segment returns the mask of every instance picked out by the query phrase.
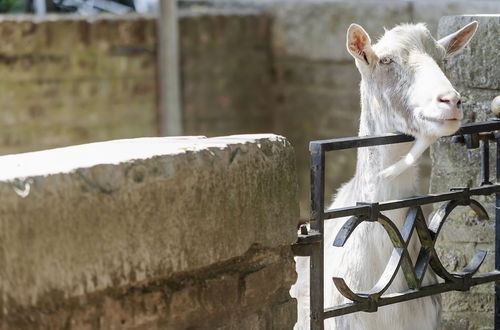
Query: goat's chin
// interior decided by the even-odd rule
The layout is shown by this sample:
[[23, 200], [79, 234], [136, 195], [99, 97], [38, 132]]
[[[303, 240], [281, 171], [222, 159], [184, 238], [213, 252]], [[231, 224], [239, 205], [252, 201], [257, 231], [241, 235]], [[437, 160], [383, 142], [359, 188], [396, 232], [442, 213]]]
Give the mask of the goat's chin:
[[434, 136], [438, 137], [447, 136], [453, 135], [460, 127], [461, 121], [457, 119], [452, 120], [437, 120], [433, 121], [425, 120], [421, 124], [422, 130], [423, 135]]
[[462, 116], [464, 116], [460, 113], [459, 117], [453, 117], [453, 115], [447, 111], [443, 111], [437, 108], [431, 107], [416, 107], [414, 112], [420, 131], [424, 135], [436, 136], [439, 137], [444, 136], [448, 136], [453, 134], [460, 128]]

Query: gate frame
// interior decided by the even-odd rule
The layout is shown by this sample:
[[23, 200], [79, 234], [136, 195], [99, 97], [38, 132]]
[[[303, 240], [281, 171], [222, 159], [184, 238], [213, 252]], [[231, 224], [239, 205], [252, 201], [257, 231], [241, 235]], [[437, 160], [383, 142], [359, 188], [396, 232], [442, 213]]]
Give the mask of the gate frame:
[[[324, 328], [324, 320], [329, 318], [361, 311], [376, 312], [378, 307], [452, 291], [467, 291], [473, 286], [498, 280], [495, 284], [495, 299], [494, 318], [495, 330], [500, 328], [500, 183], [500, 120], [495, 118], [490, 121], [463, 125], [452, 137], [452, 142], [465, 144], [468, 149], [480, 148], [481, 170], [482, 181], [479, 187], [467, 188], [453, 188], [446, 193], [423, 195], [399, 200], [376, 203], [358, 203], [354, 206], [325, 210], [325, 152], [365, 147], [401, 143], [414, 141], [413, 137], [399, 133], [374, 136], [368, 136], [312, 141], [309, 146], [311, 161], [310, 173], [311, 177], [310, 193], [311, 219], [309, 232], [303, 227], [297, 241], [292, 247], [295, 256], [310, 256], [310, 305], [311, 310], [310, 325], [313, 330]], [[459, 205], [469, 205], [476, 211], [487, 213], [481, 205], [470, 198], [472, 196], [484, 196], [495, 194], [495, 271], [474, 275], [486, 257], [486, 252], [480, 251], [473, 258], [467, 267], [461, 272], [448, 273], [441, 264], [437, 255], [427, 255], [428, 259], [434, 258], [434, 262], [427, 261], [423, 267], [429, 266], [445, 272], [439, 275], [446, 282], [423, 286], [418, 285], [414, 288], [403, 292], [383, 295], [386, 288], [378, 294], [358, 294], [351, 291], [346, 285], [342, 287], [343, 279], [334, 279], [335, 284], [341, 293], [354, 302], [324, 309], [324, 221], [350, 216], [350, 226], [343, 225], [344, 233], [337, 235], [336, 242], [345, 242], [356, 225], [364, 221], [375, 221], [384, 216], [379, 212], [408, 207], [409, 211], [422, 205], [440, 202], [455, 203], [450, 210]], [[489, 176], [489, 141], [496, 143], [496, 183], [491, 183]], [[422, 235], [432, 239], [433, 245], [440, 231], [434, 232], [426, 225]], [[412, 237], [419, 215], [415, 215], [408, 239]], [[415, 265], [412, 261], [413, 275], [404, 268], [407, 281], [415, 275]], [[397, 229], [400, 239], [392, 240], [396, 251], [396, 244], [401, 242], [401, 233]], [[439, 230], [446, 219], [449, 212], [439, 220]], [[396, 267], [392, 279], [402, 266], [400, 261]], [[421, 241], [421, 232], [416, 228]], [[402, 254], [406, 249], [403, 245]], [[401, 261], [406, 257], [400, 256]], [[392, 282], [390, 278], [388, 285]]]

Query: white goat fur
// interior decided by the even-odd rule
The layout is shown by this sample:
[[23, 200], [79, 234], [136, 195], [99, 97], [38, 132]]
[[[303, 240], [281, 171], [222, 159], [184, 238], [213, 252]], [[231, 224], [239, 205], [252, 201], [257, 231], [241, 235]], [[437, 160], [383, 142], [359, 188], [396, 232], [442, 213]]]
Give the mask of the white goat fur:
[[[416, 142], [359, 149], [355, 176], [339, 190], [330, 208], [351, 206], [358, 202], [375, 202], [417, 195], [418, 169], [414, 165], [416, 160], [438, 137], [453, 134], [458, 128], [463, 115], [459, 107], [459, 96], [439, 67], [445, 57], [453, 55], [464, 47], [475, 33], [478, 22], [473, 22], [451, 35], [438, 41], [433, 38], [424, 24], [400, 25], [386, 32], [376, 45], [372, 46], [368, 34], [358, 25], [352, 24], [347, 33], [347, 49], [356, 60], [356, 65], [361, 74], [361, 111], [359, 135], [376, 135], [397, 131], [412, 135], [416, 138]], [[387, 234], [378, 223], [361, 223], [342, 248], [333, 247], [332, 243], [338, 231], [348, 218], [325, 221], [325, 307], [332, 307], [349, 301], [338, 292], [330, 279], [335, 276], [343, 278], [354, 292], [366, 292], [377, 282], [387, 263], [393, 249]], [[326, 320], [324, 328], [343, 330], [392, 330], [413, 329], [417, 330], [438, 329], [440, 321], [440, 296], [432, 296], [380, 308], [376, 313], [358, 313]], [[294, 329], [309, 329], [309, 257], [296, 257], [298, 278], [290, 293], [298, 299], [298, 321]], [[408, 288], [401, 270], [386, 293], [403, 291]], [[408, 209], [384, 212], [400, 229]], [[417, 241], [414, 236], [409, 245], [409, 251], [414, 261], [417, 254]], [[435, 277], [428, 269], [423, 285], [435, 282]]]

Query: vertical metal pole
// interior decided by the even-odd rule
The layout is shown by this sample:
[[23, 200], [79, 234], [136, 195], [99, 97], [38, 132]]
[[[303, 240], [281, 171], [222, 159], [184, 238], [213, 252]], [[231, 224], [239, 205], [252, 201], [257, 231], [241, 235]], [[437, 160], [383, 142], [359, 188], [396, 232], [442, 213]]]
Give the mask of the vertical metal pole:
[[313, 246], [310, 262], [310, 301], [311, 315], [310, 324], [311, 330], [322, 330], [324, 326], [323, 322], [324, 302], [324, 244], [323, 240], [324, 230], [323, 220], [324, 216], [324, 189], [325, 167], [325, 153], [319, 144], [310, 144], [311, 160], [311, 218], [315, 220], [311, 225], [312, 230], [320, 233], [322, 238], [319, 243]]
[[160, 11], [157, 24], [158, 65], [159, 75], [159, 103], [160, 125], [160, 134], [170, 136], [183, 134], [180, 94], [180, 79], [178, 41], [178, 25], [177, 4], [177, 0], [160, 0]]
[[45, 15], [47, 10], [46, 9], [46, 0], [34, 0], [33, 5], [35, 14], [41, 16]]
[[490, 155], [489, 150], [489, 136], [487, 135], [483, 135], [482, 137], [481, 135], [480, 145], [481, 167], [481, 174], [482, 180], [481, 185], [491, 184], [489, 177], [490, 177], [489, 165], [490, 165], [489, 159]]
[[[496, 193], [495, 196], [496, 199], [495, 204], [495, 269], [500, 271], [500, 193]], [[500, 283], [495, 281], [495, 314], [494, 319], [495, 329], [500, 330]], [[495, 132], [496, 150], [496, 183], [498, 184], [500, 181], [500, 132]]]

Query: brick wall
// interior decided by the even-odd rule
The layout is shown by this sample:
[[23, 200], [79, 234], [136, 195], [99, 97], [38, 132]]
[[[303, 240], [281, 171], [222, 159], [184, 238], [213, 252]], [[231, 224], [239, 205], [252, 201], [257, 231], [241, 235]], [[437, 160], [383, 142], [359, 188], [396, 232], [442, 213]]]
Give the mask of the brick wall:
[[[4, 92], [0, 100], [2, 111], [1, 126], [0, 154], [28, 151], [108, 139], [156, 135], [156, 43], [155, 22], [152, 17], [131, 15], [126, 17], [100, 16], [90, 19], [54, 15], [39, 21], [27, 16], [16, 17], [3, 16], [0, 21], [0, 34], [4, 40], [0, 46], [0, 86]], [[180, 20], [181, 42], [180, 46], [182, 71], [182, 98], [184, 109], [184, 122], [186, 134], [215, 136], [235, 133], [272, 132], [272, 67], [270, 61], [270, 20], [267, 15], [246, 13], [186, 15]]]
[[246, 12], [242, 14], [234, 13], [230, 15], [215, 12], [214, 14], [196, 15], [187, 15], [180, 20], [180, 27], [182, 96], [185, 134], [214, 136], [240, 133], [273, 132], [273, 70], [271, 60], [270, 37], [271, 19], [267, 15]]
[[122, 137], [152, 136], [156, 134], [155, 26], [154, 21], [145, 17], [133, 16], [126, 19], [119, 19], [105, 16], [95, 19], [84, 19], [80, 17], [50, 17], [40, 21], [24, 16], [3, 16], [0, 20], [0, 33], [2, 40], [0, 47], [0, 89], [2, 93], [0, 100], [0, 154], [13, 153]]

